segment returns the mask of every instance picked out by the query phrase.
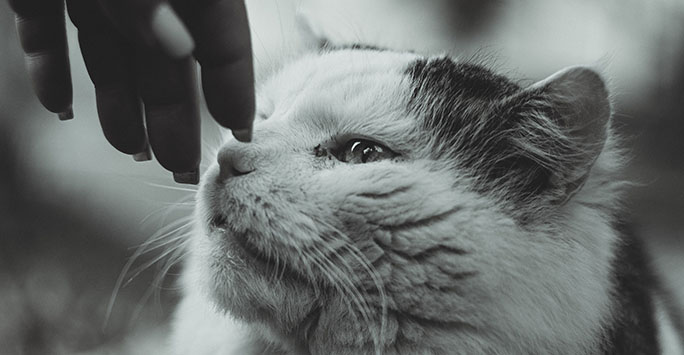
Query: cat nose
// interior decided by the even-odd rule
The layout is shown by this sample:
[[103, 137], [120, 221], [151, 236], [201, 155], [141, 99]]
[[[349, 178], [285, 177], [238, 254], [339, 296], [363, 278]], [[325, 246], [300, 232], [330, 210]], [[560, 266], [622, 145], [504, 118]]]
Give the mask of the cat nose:
[[223, 181], [229, 178], [236, 177], [248, 174], [255, 170], [254, 162], [256, 157], [255, 151], [252, 147], [250, 150], [250, 144], [236, 142], [232, 142], [221, 148], [217, 156], [217, 160], [220, 168], [219, 175], [219, 181]]

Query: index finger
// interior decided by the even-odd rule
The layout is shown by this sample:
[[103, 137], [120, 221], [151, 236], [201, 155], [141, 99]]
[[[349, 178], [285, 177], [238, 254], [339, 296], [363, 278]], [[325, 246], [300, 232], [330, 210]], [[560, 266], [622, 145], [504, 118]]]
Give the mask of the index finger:
[[250, 33], [244, 0], [176, 0], [171, 2], [185, 22], [195, 41], [195, 49], [194, 54], [201, 66], [202, 85], [208, 109], [216, 121], [223, 126], [232, 129], [235, 137], [241, 141], [250, 141], [255, 108], [253, 63]]
[[17, 30], [22, 47], [25, 53], [25, 62], [37, 96], [40, 102], [49, 110], [58, 114], [62, 121], [73, 117], [72, 106], [72, 87], [69, 63], [67, 41], [65, 28], [64, 5], [63, 0], [10, 0], [9, 4], [16, 13], [16, 20]]

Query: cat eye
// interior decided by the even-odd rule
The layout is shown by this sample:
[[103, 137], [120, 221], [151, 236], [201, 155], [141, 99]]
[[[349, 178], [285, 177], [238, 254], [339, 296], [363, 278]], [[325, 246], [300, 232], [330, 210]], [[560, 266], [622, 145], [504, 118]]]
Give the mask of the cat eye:
[[364, 139], [352, 139], [346, 143], [342, 148], [338, 150], [336, 156], [340, 161], [357, 164], [373, 162], [393, 158], [399, 155], [386, 147], [378, 143]]

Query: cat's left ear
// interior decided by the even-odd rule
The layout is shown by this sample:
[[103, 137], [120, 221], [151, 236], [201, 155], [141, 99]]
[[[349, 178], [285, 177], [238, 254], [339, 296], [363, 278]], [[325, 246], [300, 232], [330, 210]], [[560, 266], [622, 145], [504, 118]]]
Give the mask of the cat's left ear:
[[576, 66], [564, 69], [531, 86], [526, 90], [533, 91], [540, 90], [542, 94], [556, 111], [551, 117], [574, 140], [590, 149], [587, 154], [594, 158], [600, 153], [607, 136], [607, 128], [611, 113], [609, 95], [604, 82], [598, 73], [589, 68]]
[[518, 96], [519, 133], [515, 143], [525, 156], [539, 164], [546, 164], [545, 169], [548, 173], [547, 187], [551, 189], [555, 203], [563, 203], [582, 187], [588, 176], [591, 168], [601, 152], [607, 139], [609, 122], [611, 115], [611, 105], [606, 85], [598, 73], [588, 67], [571, 67], [560, 71], [524, 90]]
[[323, 33], [322, 29], [313, 20], [313, 16], [301, 8], [296, 15], [296, 23], [299, 35], [306, 47], [310, 50], [316, 51], [328, 48], [331, 46], [328, 38]]

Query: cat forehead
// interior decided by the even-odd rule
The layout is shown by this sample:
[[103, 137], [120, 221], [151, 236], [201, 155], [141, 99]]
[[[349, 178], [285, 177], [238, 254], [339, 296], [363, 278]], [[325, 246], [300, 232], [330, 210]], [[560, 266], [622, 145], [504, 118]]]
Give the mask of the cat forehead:
[[[476, 124], [480, 119], [476, 113], [486, 111], [498, 101], [520, 90], [518, 86], [502, 76], [495, 74], [483, 66], [453, 60], [445, 56], [425, 57], [413, 53], [362, 49], [340, 49], [306, 56], [285, 67], [261, 87], [258, 105], [265, 116], [279, 119], [296, 116], [298, 120], [310, 121], [315, 116], [321, 126], [338, 126], [350, 131], [366, 132], [382, 136], [399, 128], [420, 127], [424, 130], [439, 127], [451, 126], [456, 129], [445, 130], [441, 129], [435, 133], [449, 136], [457, 134], [464, 120]], [[361, 120], [368, 121], [361, 126]]]
[[[455, 100], [470, 99], [495, 100], [509, 95], [519, 90], [518, 86], [502, 76], [495, 74], [483, 66], [469, 63], [456, 61], [444, 56], [434, 57], [425, 57], [413, 53], [371, 49], [342, 49], [327, 52], [308, 55], [290, 64], [263, 85], [260, 91], [267, 96], [275, 98], [289, 92], [299, 92], [306, 87], [315, 86], [330, 88], [350, 77], [383, 78], [406, 81], [413, 90], [414, 99], [419, 99], [414, 91], [430, 91], [432, 100], [439, 97]], [[425, 95], [420, 95], [422, 99], [429, 99]], [[368, 84], [363, 79], [359, 84]]]
[[[292, 94], [298, 94], [312, 87], [322, 87], [328, 90], [339, 87], [342, 82], [348, 83], [348, 78], [362, 79], [366, 77], [377, 77], [382, 76], [387, 80], [391, 78], [400, 79], [405, 76], [406, 68], [419, 59], [417, 55], [410, 53], [370, 50], [345, 49], [319, 53], [314, 53], [306, 55], [287, 65], [263, 84], [260, 88], [260, 96], [275, 100], [282, 99]], [[360, 85], [367, 84], [361, 80]]]
[[410, 53], [370, 50], [344, 49], [308, 55], [288, 65], [266, 82], [259, 91], [257, 106], [262, 116], [269, 118], [263, 127], [276, 125], [280, 131], [284, 125], [296, 131], [319, 132], [327, 136], [336, 135], [361, 135], [375, 138], [382, 141], [402, 141], [394, 138], [406, 137], [409, 131], [413, 131], [417, 123], [414, 117], [408, 111], [408, 102], [411, 90], [410, 79], [405, 70], [420, 57]]
[[352, 75], [380, 73], [392, 73], [403, 74], [408, 66], [420, 58], [418, 55], [411, 53], [376, 50], [354, 49], [342, 49], [338, 50], [329, 51], [319, 54], [306, 56], [294, 63], [284, 75], [291, 75], [292, 73], [304, 79], [318, 78], [323, 79]]

